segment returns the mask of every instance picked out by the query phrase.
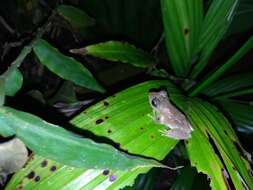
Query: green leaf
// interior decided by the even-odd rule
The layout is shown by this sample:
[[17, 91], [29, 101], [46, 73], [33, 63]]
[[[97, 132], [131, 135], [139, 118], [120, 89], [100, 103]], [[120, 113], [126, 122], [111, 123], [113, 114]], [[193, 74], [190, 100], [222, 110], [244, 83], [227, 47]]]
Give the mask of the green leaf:
[[[191, 164], [196, 167], [198, 171], [208, 175], [212, 189], [227, 189], [227, 185], [226, 181], [231, 179], [236, 189], [243, 189], [245, 183], [249, 187], [253, 186], [250, 174], [251, 170], [243, 149], [235, 133], [226, 119], [215, 107], [208, 103], [199, 99], [193, 98], [186, 98], [171, 84], [167, 81], [150, 81], [131, 87], [92, 106], [83, 112], [71, 121], [75, 125], [81, 129], [86, 129], [90, 131], [95, 135], [109, 138], [119, 145], [122, 149], [131, 153], [154, 158], [161, 161], [173, 148], [178, 141], [162, 136], [158, 130], [164, 129], [164, 126], [156, 124], [150, 116], [152, 110], [148, 102], [148, 93], [150, 89], [155, 89], [166, 88], [169, 93], [171, 101], [185, 113], [191, 122], [194, 129], [191, 138], [185, 141]], [[104, 172], [101, 170], [75, 169], [47, 160], [47, 167], [42, 167], [45, 158], [37, 157], [30, 162], [26, 168], [15, 175], [6, 189], [12, 189], [17, 187], [22, 183], [23, 188], [33, 189], [34, 187], [44, 189], [52, 188], [57, 189], [69, 189], [73, 190], [82, 189], [119, 189], [134, 183], [134, 179], [141, 173], [147, 172], [150, 168], [140, 168], [129, 171], [112, 170]], [[39, 176], [41, 181], [37, 183], [27, 177], [33, 171]], [[56, 166], [57, 170], [52, 172], [51, 170], [52, 166]], [[113, 176], [115, 180], [110, 180]]]
[[244, 32], [248, 30], [253, 26], [252, 19], [251, 19], [253, 16], [253, 4], [252, 0], [240, 0], [239, 2], [239, 6], [237, 10], [236, 11], [234, 18], [228, 31], [228, 35], [234, 34], [235, 33]]
[[206, 88], [209, 86], [219, 78], [229, 69], [241, 59], [249, 50], [253, 48], [253, 36], [251, 36], [241, 48], [227, 61], [224, 64], [214, 71], [210, 73], [198, 84], [192, 89], [191, 88], [190, 96], [195, 96], [201, 92]]
[[251, 105], [241, 103], [237, 101], [231, 100], [221, 100], [223, 101], [218, 101], [219, 103], [222, 107], [227, 113], [229, 117], [235, 125], [238, 131], [248, 134], [253, 134], [253, 106]]
[[199, 74], [206, 66], [208, 63], [209, 58], [218, 44], [224, 36], [224, 35], [233, 19], [239, 1], [237, 0], [213, 0], [207, 12], [202, 26], [200, 39], [199, 42], [198, 52], [200, 53], [199, 60], [195, 67], [193, 69], [191, 75], [192, 78], [196, 78]]
[[215, 82], [206, 88], [203, 92], [205, 94], [212, 97], [214, 96], [218, 96], [222, 94], [227, 93], [233, 92], [247, 87], [253, 86], [253, 73], [251, 72], [247, 73], [241, 73], [233, 75], [232, 75], [222, 78], [219, 80]]
[[57, 7], [57, 11], [59, 15], [60, 15], [70, 23], [74, 27], [79, 29], [83, 29], [83, 28], [95, 25], [95, 20], [87, 15], [85, 12], [80, 9], [76, 8], [72, 6], [65, 5], [61, 5]]
[[108, 42], [101, 43], [88, 46], [84, 48], [76, 49], [72, 49], [71, 51], [72, 53], [76, 53], [84, 55], [90, 55], [104, 59], [111, 61], [117, 61], [134, 65], [134, 66], [139, 67], [146, 68], [152, 66], [155, 62], [154, 58], [149, 54], [140, 49], [138, 49], [132, 45], [125, 42], [112, 41], [108, 41]]
[[47, 42], [44, 40], [40, 39], [35, 42], [33, 46], [33, 50], [39, 59], [42, 64], [44, 65], [51, 71], [64, 79], [69, 80], [80, 86], [84, 87], [101, 92], [105, 92], [105, 89], [101, 86], [99, 84], [94, 78], [92, 75], [83, 65], [72, 58], [64, 55], [60, 53], [57, 49], [53, 47]]
[[58, 126], [48, 123], [36, 116], [7, 107], [0, 107], [0, 124], [1, 122], [0, 134], [7, 137], [14, 135], [20, 139], [33, 151], [38, 154], [70, 166], [84, 168], [101, 169], [110, 168], [108, 169], [128, 170], [143, 167], [158, 167], [163, 166], [156, 161], [128, 155], [115, 149], [111, 146], [106, 144], [99, 144], [89, 139], [79, 137]]
[[[178, 141], [161, 136], [159, 132], [164, 126], [156, 124], [150, 116], [152, 109], [149, 104], [148, 99], [148, 90], [162, 86], [168, 87], [169, 91], [173, 93], [176, 90], [166, 81], [149, 81], [135, 86], [118, 93], [98, 103], [84, 111], [70, 122], [81, 129], [87, 129], [96, 135], [109, 138], [119, 145], [120, 148], [131, 153], [148, 157], [152, 157], [158, 160], [162, 160], [171, 151]], [[122, 188], [128, 185], [132, 185], [136, 177], [141, 173], [146, 173], [152, 167], [146, 168], [138, 168], [130, 171], [110, 170], [108, 175], [103, 175], [103, 170], [81, 169], [68, 167], [46, 159], [48, 163], [47, 167], [42, 168], [41, 164], [45, 158], [36, 156], [28, 165], [25, 169], [16, 174], [6, 189], [15, 189], [21, 181], [24, 188], [29, 189], [37, 188], [48, 189], [68, 189], [72, 190], [83, 189], [109, 189], [113, 190]], [[36, 182], [26, 177], [32, 170], [41, 178], [41, 182]], [[54, 164], [58, 169], [52, 173], [50, 169]], [[112, 174], [117, 178], [114, 182], [109, 180]], [[101, 162], [107, 161], [100, 158]]]
[[[231, 179], [236, 189], [248, 189], [253, 186], [252, 179], [250, 175], [251, 170], [248, 159], [247, 154], [243, 149], [235, 133], [225, 117], [221, 113], [216, 110], [218, 109], [206, 102], [196, 99], [192, 99], [190, 105], [191, 109], [189, 116], [193, 124], [195, 130], [193, 133], [193, 138], [188, 140], [187, 147], [192, 165], [196, 166], [198, 170], [208, 174], [211, 179], [211, 187], [215, 189], [227, 189], [225, 181]], [[201, 152], [205, 152], [204, 156]], [[192, 147], [198, 147], [197, 149]]]
[[161, 5], [163, 21], [164, 26], [167, 51], [169, 55], [173, 69], [177, 76], [186, 76], [190, 69], [192, 63], [193, 63], [196, 51], [197, 46], [199, 42], [200, 33], [203, 17], [203, 5], [201, 0], [192, 1], [182, 0], [161, 0]]
[[5, 75], [5, 92], [7, 96], [14, 96], [18, 90], [22, 87], [23, 79], [22, 73], [17, 69], [12, 70], [14, 71], [8, 73], [8, 75]]

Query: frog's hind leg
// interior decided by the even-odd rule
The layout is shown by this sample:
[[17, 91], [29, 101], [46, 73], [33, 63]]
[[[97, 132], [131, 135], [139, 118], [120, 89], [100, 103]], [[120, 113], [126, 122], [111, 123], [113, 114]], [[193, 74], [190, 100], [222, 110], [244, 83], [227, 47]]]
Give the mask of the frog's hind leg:
[[161, 132], [162, 136], [166, 136], [171, 138], [179, 140], [186, 139], [190, 138], [191, 136], [191, 134], [183, 131], [179, 129], [172, 129], [168, 130], [164, 129], [166, 130], [158, 130]]

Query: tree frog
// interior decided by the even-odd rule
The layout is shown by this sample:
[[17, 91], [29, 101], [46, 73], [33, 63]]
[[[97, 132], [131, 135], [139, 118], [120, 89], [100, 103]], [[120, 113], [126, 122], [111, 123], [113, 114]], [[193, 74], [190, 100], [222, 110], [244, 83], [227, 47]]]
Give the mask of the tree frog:
[[170, 102], [166, 91], [162, 90], [158, 92], [149, 92], [149, 102], [153, 110], [154, 116], [153, 118], [157, 123], [162, 124], [169, 128], [170, 129], [161, 130], [162, 135], [176, 139], [180, 140], [183, 139], [187, 139], [191, 137], [191, 133], [193, 129], [190, 123], [186, 118], [184, 114], [183, 114]]

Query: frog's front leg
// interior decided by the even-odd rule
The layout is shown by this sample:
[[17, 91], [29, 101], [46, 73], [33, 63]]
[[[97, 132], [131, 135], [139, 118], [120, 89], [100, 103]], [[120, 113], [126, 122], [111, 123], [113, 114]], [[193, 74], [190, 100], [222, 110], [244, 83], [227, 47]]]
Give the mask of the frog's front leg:
[[1, 171], [0, 174], [0, 187], [4, 185], [7, 179], [7, 174], [5, 172]]
[[172, 129], [168, 130], [164, 129], [166, 130], [160, 130], [161, 134], [164, 136], [165, 136], [175, 139], [179, 140], [186, 139], [190, 138], [191, 137], [191, 133], [188, 133], [182, 130], [178, 129]]

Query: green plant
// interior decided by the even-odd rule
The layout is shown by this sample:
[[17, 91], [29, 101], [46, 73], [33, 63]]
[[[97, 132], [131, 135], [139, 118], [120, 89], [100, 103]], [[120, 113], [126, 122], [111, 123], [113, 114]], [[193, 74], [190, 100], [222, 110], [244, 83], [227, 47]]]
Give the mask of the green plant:
[[[252, 123], [252, 110], [248, 102], [235, 101], [230, 97], [252, 94], [252, 73], [241, 73], [224, 79], [221, 77], [253, 47], [253, 35], [248, 39], [241, 48], [223, 64], [210, 72], [205, 70], [212, 55], [228, 29], [238, 5], [238, 1], [230, 0], [217, 0], [211, 1], [208, 8], [204, 11], [204, 1], [199, 0], [193, 1], [161, 0], [161, 8], [167, 54], [169, 55], [172, 72], [166, 71], [160, 57], [149, 53], [128, 43], [116, 41], [109, 41], [91, 45], [78, 49], [70, 49], [72, 53], [101, 58], [110, 61], [115, 61], [146, 69], [149, 75], [159, 76], [161, 80], [152, 80], [133, 86], [107, 98], [88, 108], [70, 121], [72, 129], [88, 130], [98, 137], [105, 137], [113, 141], [108, 144], [119, 143], [120, 152], [115, 148], [78, 137], [63, 129], [48, 123], [32, 115], [4, 106], [0, 107], [0, 134], [4, 136], [16, 135], [32, 150], [38, 154], [26, 167], [13, 176], [6, 189], [20, 188], [29, 189], [63, 189], [118, 189], [133, 185], [138, 175], [147, 172], [153, 167], [167, 167], [160, 163], [175, 147], [180, 141], [161, 136], [159, 131], [163, 126], [155, 124], [150, 115], [152, 111], [148, 101], [148, 93], [150, 89], [158, 89], [162, 87], [166, 89], [173, 103], [184, 112], [194, 128], [191, 138], [180, 144], [181, 156], [190, 161], [191, 166], [196, 167], [197, 171], [207, 175], [212, 189], [228, 189], [230, 185], [238, 189], [251, 189], [253, 185], [249, 156], [240, 143], [236, 133], [222, 111], [226, 111], [238, 129], [244, 129]], [[37, 31], [35, 39], [28, 45], [24, 47], [20, 54], [7, 71], [1, 77], [1, 101], [3, 106], [5, 96], [13, 96], [22, 86], [22, 75], [18, 68], [26, 56], [33, 51], [40, 63], [57, 75], [78, 85], [102, 93], [107, 91], [94, 78], [90, 71], [77, 61], [61, 53], [46, 41], [41, 38], [52, 24], [52, 19], [57, 14], [61, 15], [71, 26], [73, 30], [87, 31], [87, 27], [94, 25], [95, 21], [86, 14], [76, 8], [64, 5], [60, 5], [53, 13], [46, 24]], [[173, 187], [188, 185], [192, 187], [195, 173], [189, 166], [182, 170], [182, 176], [178, 178]], [[179, 183], [188, 176], [192, 176], [186, 184]], [[75, 95], [69, 95], [71, 102], [75, 102]], [[128, 155], [122, 151], [126, 152], [133, 155]]]

